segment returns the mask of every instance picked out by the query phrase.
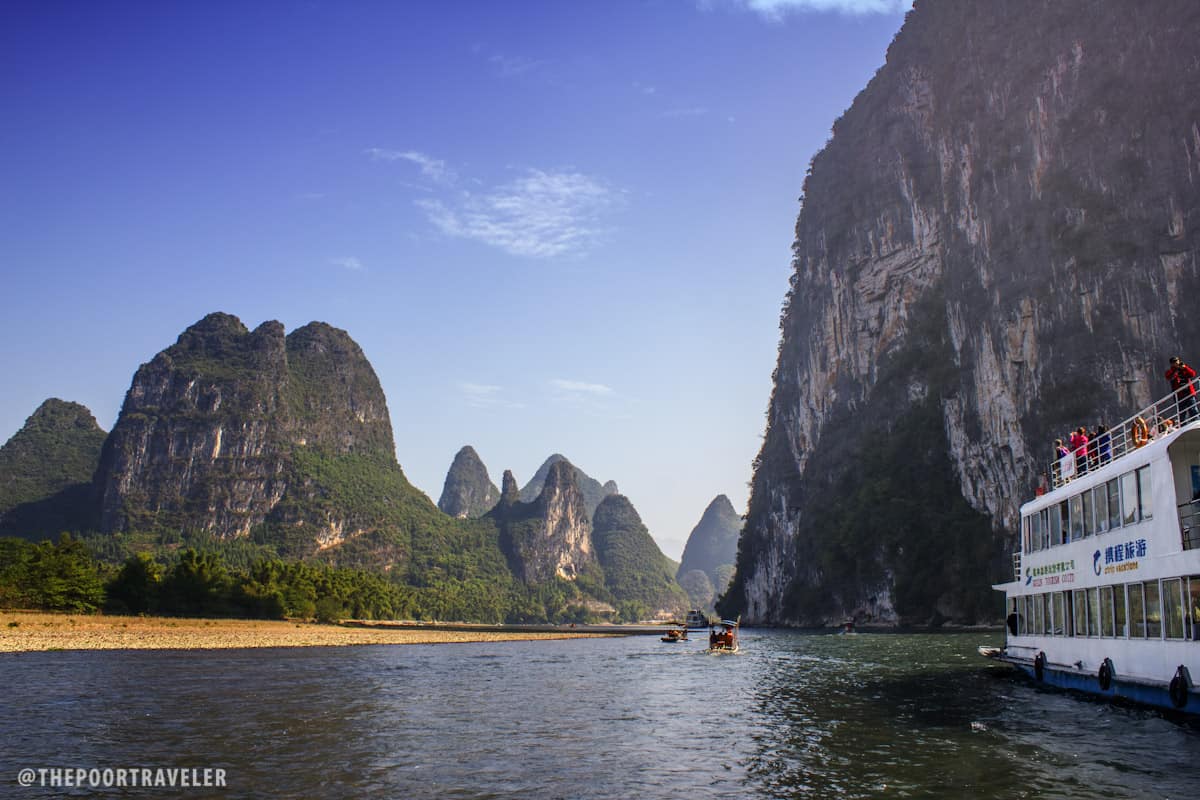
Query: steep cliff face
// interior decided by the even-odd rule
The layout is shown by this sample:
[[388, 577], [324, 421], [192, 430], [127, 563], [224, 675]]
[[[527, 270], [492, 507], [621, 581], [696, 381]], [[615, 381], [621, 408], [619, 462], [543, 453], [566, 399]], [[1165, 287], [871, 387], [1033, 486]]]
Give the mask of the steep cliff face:
[[369, 527], [354, 504], [340, 501], [330, 487], [347, 481], [347, 474], [369, 462], [373, 472], [394, 472], [397, 492], [408, 487], [395, 461], [390, 420], [379, 382], [361, 350], [345, 332], [322, 323], [311, 323], [286, 336], [280, 322], [266, 322], [250, 333], [235, 316], [213, 313], [183, 332], [176, 343], [137, 370], [116, 425], [105, 444], [94, 483], [99, 499], [99, 527], [104, 533], [131, 529], [206, 533], [219, 538], [243, 537], [267, 521], [309, 538], [299, 551], [330, 548]]
[[0, 450], [0, 534], [35, 538], [51, 537], [65, 530], [78, 530], [88, 525], [90, 485], [106, 435], [88, 409], [80, 404], [53, 398], [45, 400], [26, 421], [24, 425]]
[[572, 466], [564, 459], [550, 466], [542, 491], [531, 504], [514, 499], [516, 484], [511, 473], [506, 470], [501, 502], [487, 515], [500, 527], [500, 542], [514, 574], [529, 584], [543, 583], [557, 577], [573, 581], [595, 564], [591, 521]]
[[620, 599], [622, 618], [633, 620], [679, 616], [686, 610], [687, 597], [674, 578], [675, 564], [660, 551], [629, 499], [619, 493], [606, 496], [596, 509], [593, 520], [593, 537], [597, 558], [604, 572], [605, 584], [614, 597]]
[[611, 480], [603, 484], [591, 477], [574, 465], [562, 455], [556, 453], [547, 458], [535, 473], [533, 477], [521, 490], [520, 495], [523, 502], [529, 503], [536, 499], [541, 492], [547, 480], [548, 475], [554, 465], [560, 462], [566, 462], [573, 472], [575, 480], [583, 495], [589, 518], [594, 514], [597, 507], [605, 497], [618, 492], [617, 484]]
[[448, 472], [438, 506], [444, 513], [457, 518], [473, 518], [482, 516], [492, 509], [500, 499], [500, 491], [491, 481], [485, 466], [474, 449], [465, 445], [456, 455]]
[[1184, 0], [1139, 4], [1082, 0], [998, 0], [988, 3], [918, 0], [888, 52], [887, 62], [834, 127], [832, 139], [811, 163], [796, 229], [793, 277], [781, 321], [782, 338], [764, 445], [757, 460], [736, 579], [723, 609], [759, 623], [812, 624], [850, 617], [885, 623], [998, 617], [985, 586], [1001, 577], [1021, 501], [1031, 495], [1054, 436], [1081, 424], [1118, 420], [1168, 389], [1161, 376], [1167, 355], [1200, 342], [1200, 317], [1186, 312], [1200, 288], [1200, 61], [1193, 56], [1200, 36], [1200, 5]]

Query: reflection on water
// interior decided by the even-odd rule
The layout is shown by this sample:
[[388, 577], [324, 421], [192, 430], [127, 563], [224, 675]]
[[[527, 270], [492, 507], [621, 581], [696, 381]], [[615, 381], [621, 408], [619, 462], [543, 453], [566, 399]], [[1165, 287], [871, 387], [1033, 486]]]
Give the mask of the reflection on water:
[[[699, 641], [664, 645], [654, 637], [521, 643], [193, 652], [38, 653], [0, 656], [0, 678], [8, 694], [0, 718], [0, 785], [22, 797], [60, 796], [63, 789], [16, 789], [15, 776], [22, 767], [196, 766], [225, 768], [230, 785], [225, 797], [547, 797], [579, 798], [738, 797], [1192, 797], [1200, 756], [1200, 732], [1147, 711], [1126, 709], [1028, 687], [975, 655], [975, 645], [996, 642], [992, 634], [916, 635], [820, 635], [743, 631], [741, 654], [708, 656]], [[129, 789], [124, 796], [146, 796], [149, 791]]]

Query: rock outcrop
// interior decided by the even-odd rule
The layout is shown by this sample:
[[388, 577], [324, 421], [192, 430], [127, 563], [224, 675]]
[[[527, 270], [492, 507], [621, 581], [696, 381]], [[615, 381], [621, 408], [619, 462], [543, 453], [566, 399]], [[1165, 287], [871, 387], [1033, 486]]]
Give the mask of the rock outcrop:
[[491, 481], [485, 466], [472, 446], [464, 446], [456, 455], [447, 474], [438, 506], [444, 513], [457, 518], [474, 518], [481, 517], [493, 508], [500, 499], [500, 491]]
[[597, 507], [605, 497], [618, 492], [617, 484], [610, 480], [603, 484], [592, 478], [560, 454], [556, 454], [550, 456], [538, 469], [531, 480], [520, 491], [521, 500], [527, 503], [532, 502], [541, 492], [551, 468], [559, 462], [566, 462], [571, 468], [574, 474], [575, 480], [583, 495], [589, 518], [594, 514]]
[[781, 321], [782, 337], [764, 444], [757, 460], [735, 582], [721, 609], [759, 624], [817, 624], [851, 617], [879, 623], [993, 620], [1002, 613], [987, 584], [1003, 578], [1021, 501], [1033, 494], [1054, 437], [1079, 425], [1118, 420], [1168, 390], [1162, 378], [1166, 357], [1200, 342], [1200, 316], [1186, 312], [1200, 287], [1200, 61], [1192, 56], [1200, 33], [1200, 6], [1189, 0], [1136, 4], [1082, 0], [999, 0], [987, 3], [917, 0], [880, 70], [834, 127], [832, 139], [811, 163], [796, 227], [794, 270]]
[[500, 528], [500, 543], [513, 573], [527, 584], [544, 583], [556, 577], [573, 581], [595, 564], [591, 521], [573, 467], [563, 459], [550, 466], [540, 493], [533, 502], [527, 503], [515, 498], [516, 483], [510, 471], [504, 473], [501, 501], [488, 515]]
[[53, 398], [45, 400], [26, 421], [23, 427], [0, 448], [0, 534], [36, 539], [54, 536], [63, 531], [77, 531], [87, 526], [89, 519], [90, 487], [106, 434], [99, 426], [91, 412], [80, 404]]
[[357, 344], [343, 331], [315, 321], [286, 335], [280, 322], [265, 322], [251, 333], [236, 317], [215, 312], [187, 329], [176, 342], [137, 370], [117, 422], [105, 444], [94, 482], [99, 501], [99, 529], [104, 532], [131, 530], [201, 532], [220, 539], [248, 536], [254, 528], [270, 521], [290, 529], [305, 528], [310, 539], [298, 552], [327, 549], [370, 527], [350, 499], [331, 496], [330, 486], [365, 461], [394, 474], [399, 486], [408, 487], [395, 461], [390, 415], [376, 375]]

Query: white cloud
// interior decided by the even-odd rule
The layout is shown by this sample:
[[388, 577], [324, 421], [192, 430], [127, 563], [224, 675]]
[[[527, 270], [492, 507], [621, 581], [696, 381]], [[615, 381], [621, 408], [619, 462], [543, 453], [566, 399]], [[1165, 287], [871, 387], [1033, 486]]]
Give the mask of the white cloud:
[[458, 383], [458, 388], [464, 401], [469, 405], [476, 408], [496, 408], [523, 409], [525, 405], [510, 398], [510, 393], [500, 386], [463, 381]]
[[600, 217], [618, 202], [617, 194], [602, 183], [578, 172], [547, 172], [531, 169], [515, 181], [478, 194], [463, 192], [449, 200], [417, 200], [417, 205], [425, 210], [431, 222], [446, 235], [480, 241], [514, 255], [545, 258], [582, 253], [601, 235]]
[[515, 77], [542, 67], [546, 62], [521, 56], [509, 56], [501, 54], [496, 54], [489, 57], [488, 61], [496, 67], [501, 77]]
[[363, 271], [365, 268], [359, 259], [354, 257], [340, 257], [331, 259], [330, 264], [352, 271]]
[[854, 15], [860, 15], [880, 13], [903, 13], [912, 8], [912, 0], [732, 0], [736, 4], [776, 21], [789, 13], [818, 12], [830, 12]]
[[456, 174], [449, 168], [443, 160], [433, 158], [425, 154], [415, 151], [401, 151], [378, 148], [369, 148], [365, 152], [372, 160], [381, 161], [407, 161], [418, 166], [422, 175], [439, 184], [453, 184], [457, 179]]
[[552, 379], [550, 382], [554, 388], [565, 392], [578, 393], [599, 396], [604, 396], [613, 394], [614, 390], [606, 385], [562, 379]]

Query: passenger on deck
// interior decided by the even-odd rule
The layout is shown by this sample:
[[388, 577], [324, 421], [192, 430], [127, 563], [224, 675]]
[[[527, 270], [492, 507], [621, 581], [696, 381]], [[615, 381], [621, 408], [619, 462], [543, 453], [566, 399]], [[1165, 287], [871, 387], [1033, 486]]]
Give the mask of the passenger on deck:
[[1085, 427], [1081, 426], [1070, 436], [1070, 450], [1075, 456], [1077, 473], [1082, 474], [1087, 471], [1087, 451], [1088, 439]]
[[1096, 441], [1098, 458], [1101, 465], [1106, 464], [1111, 460], [1111, 435], [1106, 425], [1099, 423], [1096, 429], [1094, 437]]
[[1165, 375], [1175, 392], [1180, 412], [1180, 424], [1186, 424], [1196, 416], [1196, 389], [1193, 381], [1197, 376], [1196, 371], [1184, 362], [1177, 356], [1172, 356], [1169, 361], [1170, 366]]

